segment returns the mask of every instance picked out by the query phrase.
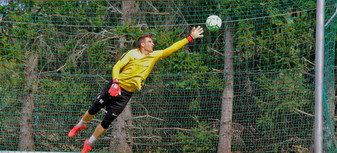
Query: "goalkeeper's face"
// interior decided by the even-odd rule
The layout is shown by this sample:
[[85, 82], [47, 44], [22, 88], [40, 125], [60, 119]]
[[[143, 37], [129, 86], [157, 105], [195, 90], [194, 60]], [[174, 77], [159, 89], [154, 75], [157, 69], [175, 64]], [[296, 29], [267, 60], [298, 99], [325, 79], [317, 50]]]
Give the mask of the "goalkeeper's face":
[[154, 47], [154, 43], [152, 39], [153, 38], [146, 37], [144, 43], [143, 42], [142, 47], [147, 51], [148, 51], [152, 52]]

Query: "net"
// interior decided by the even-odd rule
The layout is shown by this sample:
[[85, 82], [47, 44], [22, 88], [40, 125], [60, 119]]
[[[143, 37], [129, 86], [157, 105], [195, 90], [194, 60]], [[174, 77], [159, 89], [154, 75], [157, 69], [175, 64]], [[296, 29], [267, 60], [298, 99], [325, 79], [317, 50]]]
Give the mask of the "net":
[[[210, 0], [206, 1], [68, 1], [3, 1], [0, 6], [0, 150], [19, 151], [56, 151], [69, 152], [80, 151], [85, 139], [89, 138], [104, 116], [106, 110], [102, 109], [87, 125], [87, 127], [71, 139], [67, 135], [70, 129], [78, 122], [108, 81], [112, 79], [112, 68], [125, 51], [136, 47], [137, 37], [150, 32], [155, 44], [155, 49], [163, 49], [188, 35], [192, 27], [200, 25], [204, 28], [204, 37], [193, 41], [175, 53], [157, 63], [141, 91], [136, 91], [124, 111], [98, 140], [93, 147], [93, 152], [226, 152], [230, 151], [253, 152], [307, 152], [312, 149], [313, 141], [314, 102], [315, 32], [316, 3], [312, 0], [297, 0], [261, 1], [257, 0], [239, 1]], [[336, 20], [331, 20], [325, 30], [324, 145], [325, 153], [336, 150], [334, 114], [334, 71], [336, 32]], [[206, 29], [205, 22], [208, 16], [214, 14], [220, 16], [223, 22], [220, 30], [212, 32]], [[326, 0], [326, 22], [335, 12], [335, 1]]]

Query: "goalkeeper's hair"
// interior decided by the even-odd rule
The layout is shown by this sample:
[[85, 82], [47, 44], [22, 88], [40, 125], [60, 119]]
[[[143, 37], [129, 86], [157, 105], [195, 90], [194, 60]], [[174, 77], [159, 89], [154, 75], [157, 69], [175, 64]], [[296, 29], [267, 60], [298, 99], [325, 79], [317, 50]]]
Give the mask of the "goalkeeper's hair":
[[146, 38], [152, 38], [150, 34], [145, 34], [141, 36], [140, 36], [137, 41], [137, 45], [140, 49], [141, 43], [143, 43], [145, 39]]

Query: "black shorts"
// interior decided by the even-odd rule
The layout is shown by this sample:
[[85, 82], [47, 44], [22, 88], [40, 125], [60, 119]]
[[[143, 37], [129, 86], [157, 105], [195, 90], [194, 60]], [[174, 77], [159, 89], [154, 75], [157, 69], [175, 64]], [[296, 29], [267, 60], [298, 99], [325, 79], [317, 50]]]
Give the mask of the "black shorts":
[[103, 128], [107, 129], [113, 120], [117, 118], [124, 109], [127, 104], [129, 101], [133, 93], [121, 88], [121, 95], [115, 96], [117, 97], [112, 97], [108, 92], [112, 84], [112, 81], [110, 81], [101, 92], [95, 100], [91, 107], [89, 108], [88, 113], [92, 115], [94, 115], [104, 107], [106, 107], [107, 112], [101, 124]]

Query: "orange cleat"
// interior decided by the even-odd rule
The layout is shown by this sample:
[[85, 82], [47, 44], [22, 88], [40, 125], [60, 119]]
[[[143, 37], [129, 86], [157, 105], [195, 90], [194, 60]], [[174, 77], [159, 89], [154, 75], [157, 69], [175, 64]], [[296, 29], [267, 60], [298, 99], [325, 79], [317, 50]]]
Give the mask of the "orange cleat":
[[86, 124], [84, 124], [81, 128], [77, 127], [77, 126], [76, 124], [73, 128], [68, 134], [69, 137], [72, 137], [76, 135], [78, 131], [79, 131], [85, 128], [86, 126]]
[[91, 146], [89, 145], [88, 144], [89, 139], [86, 139], [84, 143], [84, 146], [81, 152], [82, 153], [86, 153], [91, 150]]

